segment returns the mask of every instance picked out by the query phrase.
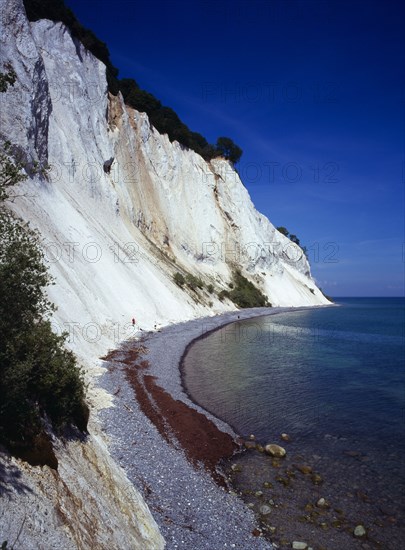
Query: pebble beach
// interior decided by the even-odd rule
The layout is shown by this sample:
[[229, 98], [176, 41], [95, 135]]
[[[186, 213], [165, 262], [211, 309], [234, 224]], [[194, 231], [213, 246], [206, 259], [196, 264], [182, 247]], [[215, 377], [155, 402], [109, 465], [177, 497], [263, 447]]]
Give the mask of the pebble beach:
[[[191, 457], [179, 440], [170, 424], [165, 420], [157, 426], [156, 418], [162, 416], [156, 391], [148, 402], [149, 414], [145, 414], [145, 403], [140, 403], [140, 390], [144, 391], [146, 386], [162, 389], [167, 401], [171, 398], [171, 403], [181, 403], [209, 423], [212, 430], [218, 430], [212, 437], [213, 449], [217, 448], [220, 456], [223, 437], [232, 440], [234, 452], [238, 451], [237, 436], [228, 425], [211, 415], [191, 401], [183, 389], [179, 366], [188, 344], [227, 323], [260, 315], [275, 314], [290, 308], [255, 308], [168, 326], [157, 331], [143, 334], [140, 340], [127, 341], [121, 347], [104, 358], [104, 365], [107, 369], [100, 381], [101, 386], [114, 395], [114, 406], [101, 412], [102, 425], [110, 440], [110, 451], [130, 480], [144, 497], [167, 543], [167, 549], [191, 548], [212, 550], [221, 548], [258, 549], [273, 549], [272, 543], [262, 537], [258, 522], [253, 513], [225, 482], [220, 483], [208, 469], [204, 449]], [[136, 372], [147, 373], [147, 377], [140, 377], [137, 394], [128, 374]], [[188, 441], [194, 437], [194, 448], [201, 449], [198, 433], [190, 433]]]

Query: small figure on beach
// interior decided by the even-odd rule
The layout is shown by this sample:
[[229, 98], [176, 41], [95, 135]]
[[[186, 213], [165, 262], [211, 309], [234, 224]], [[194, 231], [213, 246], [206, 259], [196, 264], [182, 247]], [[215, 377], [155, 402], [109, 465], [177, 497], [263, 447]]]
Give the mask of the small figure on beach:
[[135, 318], [132, 318], [132, 326], [135, 326], [136, 322]]

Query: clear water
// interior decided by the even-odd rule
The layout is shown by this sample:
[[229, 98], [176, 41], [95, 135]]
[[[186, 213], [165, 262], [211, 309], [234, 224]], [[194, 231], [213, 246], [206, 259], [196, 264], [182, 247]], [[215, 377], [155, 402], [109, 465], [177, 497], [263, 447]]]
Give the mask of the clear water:
[[[338, 299], [339, 307], [306, 310], [252, 319], [231, 324], [196, 342], [190, 349], [183, 363], [184, 382], [187, 390], [195, 401], [231, 425], [242, 437], [253, 433], [260, 443], [274, 442], [286, 446], [289, 456], [304, 460], [329, 480], [329, 486], [323, 488], [353, 515], [353, 521], [369, 522], [368, 544], [396, 549], [401, 536], [399, 518], [404, 514], [405, 430], [405, 305], [404, 298]], [[257, 481], [258, 475], [268, 475], [269, 460], [258, 453], [248, 453], [241, 460], [251, 467], [252, 475], [235, 476], [234, 482], [242, 488]], [[347, 495], [354, 492], [365, 495], [362, 509], [355, 497], [352, 503]], [[291, 442], [285, 444], [279, 439], [282, 432], [291, 435]], [[300, 487], [299, 506], [305, 499], [305, 487]], [[351, 524], [348, 519], [344, 528], [349, 532]]]

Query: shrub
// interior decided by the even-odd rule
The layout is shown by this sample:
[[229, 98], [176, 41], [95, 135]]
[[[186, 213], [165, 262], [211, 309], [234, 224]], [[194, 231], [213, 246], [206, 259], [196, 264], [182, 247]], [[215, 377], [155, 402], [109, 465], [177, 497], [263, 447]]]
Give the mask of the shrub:
[[211, 284], [210, 283], [207, 287], [207, 290], [211, 295], [214, 291], [214, 286]]
[[183, 286], [185, 283], [186, 282], [184, 277], [181, 273], [177, 272], [176, 272], [173, 277], [174, 282], [180, 287], [184, 287]]
[[284, 226], [280, 226], [276, 228], [278, 232], [279, 231], [282, 234], [287, 237], [289, 237], [289, 231]]
[[85, 403], [85, 390], [82, 373], [73, 354], [64, 348], [65, 337], [54, 334], [47, 317], [55, 307], [45, 298], [44, 289], [51, 281], [44, 263], [42, 253], [39, 247], [39, 237], [2, 207], [0, 214], [0, 391], [0, 441], [10, 448], [29, 447], [38, 435], [43, 432], [45, 416], [57, 432], [61, 433], [64, 427], [73, 424], [83, 431], [87, 428], [88, 409]]
[[291, 241], [299, 246], [300, 246], [300, 242], [297, 236], [293, 234], [290, 234], [289, 237]]
[[45, 289], [52, 281], [46, 268], [38, 234], [11, 213], [5, 204], [11, 186], [25, 179], [20, 164], [13, 161], [10, 148], [7, 143], [0, 153], [0, 442], [20, 456], [26, 456], [34, 449], [35, 463], [57, 467], [57, 461], [44, 426], [50, 426], [59, 434], [68, 425], [76, 425], [81, 431], [86, 431], [89, 411], [85, 402], [85, 389], [82, 372], [78, 367], [74, 355], [64, 348], [65, 337], [52, 333], [49, 317], [55, 308], [47, 299]]
[[11, 64], [7, 63], [5, 67], [7, 71], [6, 73], [0, 73], [0, 93], [6, 92], [9, 86], [14, 86], [17, 77], [15, 72]]
[[229, 298], [229, 292], [225, 290], [221, 290], [218, 294], [218, 299], [222, 302], [225, 298]]
[[186, 282], [190, 289], [191, 289], [196, 292], [196, 289], [202, 289], [204, 286], [204, 282], [199, 278], [191, 274], [187, 274], [186, 277]]
[[219, 137], [217, 141], [216, 148], [219, 154], [229, 160], [235, 165], [240, 159], [242, 155], [242, 149], [235, 144], [230, 138], [226, 137]]
[[259, 307], [264, 307], [270, 305], [267, 298], [255, 285], [242, 275], [240, 271], [236, 270], [233, 275], [234, 287], [230, 292], [227, 292], [228, 297], [237, 305], [242, 308]]

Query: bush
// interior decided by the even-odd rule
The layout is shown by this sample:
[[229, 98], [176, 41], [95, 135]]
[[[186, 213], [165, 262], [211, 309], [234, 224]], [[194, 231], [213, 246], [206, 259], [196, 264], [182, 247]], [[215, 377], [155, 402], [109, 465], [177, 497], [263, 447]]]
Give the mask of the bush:
[[14, 86], [17, 77], [15, 72], [11, 64], [7, 63], [5, 67], [7, 71], [6, 73], [0, 73], [0, 93], [6, 92], [9, 86]]
[[44, 429], [44, 418], [48, 419], [56, 432], [61, 433], [64, 427], [73, 424], [83, 431], [87, 428], [88, 410], [84, 402], [85, 392], [82, 373], [77, 366], [75, 356], [63, 347], [64, 337], [53, 334], [49, 320], [44, 318], [53, 308], [44, 296], [43, 291], [49, 280], [38, 245], [37, 236], [27, 230], [18, 220], [12, 219], [3, 211], [0, 217], [1, 237], [0, 246], [0, 441], [12, 450], [30, 447]]
[[218, 294], [218, 299], [222, 302], [225, 298], [229, 298], [229, 292], [225, 290], [221, 290]]
[[[300, 246], [300, 241], [298, 237], [294, 234], [290, 234], [288, 230], [283, 226], [281, 226], [276, 228], [278, 231], [291, 240], [291, 241], [299, 246]], [[303, 249], [306, 247], [302, 247]]]
[[186, 282], [184, 277], [181, 273], [177, 272], [176, 272], [173, 277], [174, 282], [180, 287], [184, 287], [183, 286], [185, 283]]
[[186, 282], [190, 289], [191, 289], [196, 292], [196, 289], [202, 289], [204, 286], [204, 282], [199, 278], [191, 274], [187, 274], [186, 277]]
[[82, 372], [78, 367], [74, 355], [64, 348], [65, 337], [52, 333], [49, 317], [55, 308], [47, 299], [45, 289], [52, 281], [45, 265], [38, 235], [8, 210], [5, 204], [11, 186], [25, 179], [19, 163], [15, 163], [10, 156], [10, 148], [7, 143], [0, 154], [0, 443], [21, 456], [26, 456], [34, 449], [35, 463], [58, 466], [45, 426], [50, 426], [59, 434], [68, 425], [76, 425], [81, 431], [86, 431], [89, 412], [85, 400], [85, 389]]
[[214, 286], [211, 284], [210, 283], [207, 287], [207, 290], [211, 295], [214, 291]]
[[259, 307], [264, 307], [270, 305], [267, 298], [255, 285], [242, 275], [240, 271], [236, 270], [233, 275], [234, 287], [230, 292], [227, 292], [227, 296], [237, 305], [242, 308]]
[[235, 165], [240, 159], [242, 155], [242, 149], [235, 144], [230, 138], [226, 137], [219, 137], [217, 141], [216, 148], [219, 154], [229, 160]]
[[279, 231], [282, 234], [287, 237], [289, 237], [289, 231], [284, 226], [280, 226], [276, 228], [278, 232]]
[[51, 281], [44, 263], [38, 236], [3, 208], [0, 212], [0, 401], [0, 441], [11, 448], [31, 445], [37, 436], [43, 432], [44, 418], [48, 419], [55, 430], [60, 433], [64, 427], [73, 424], [83, 431], [87, 428], [88, 410], [85, 401], [85, 390], [82, 373], [78, 367], [74, 355], [64, 348], [65, 337], [54, 334], [47, 316], [55, 309], [45, 296], [44, 289]]

